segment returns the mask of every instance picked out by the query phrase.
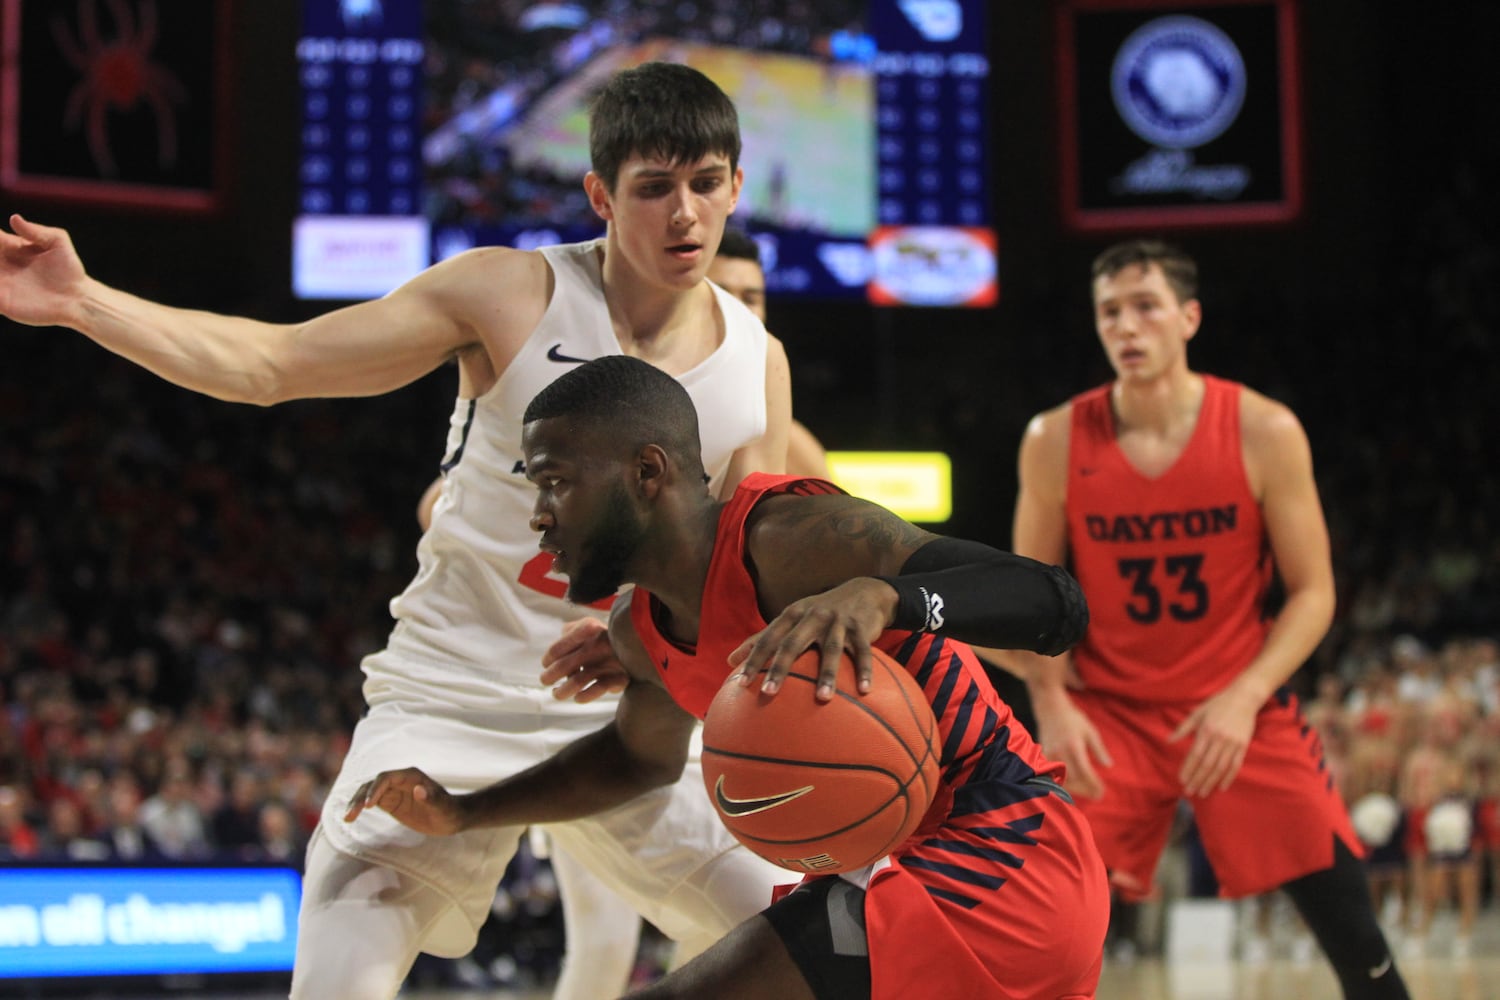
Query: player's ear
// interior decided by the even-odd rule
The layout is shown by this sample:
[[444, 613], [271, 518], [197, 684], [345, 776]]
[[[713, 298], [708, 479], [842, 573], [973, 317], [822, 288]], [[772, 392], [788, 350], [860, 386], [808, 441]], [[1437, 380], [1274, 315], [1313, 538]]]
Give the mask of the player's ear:
[[592, 208], [601, 219], [609, 223], [613, 218], [611, 193], [603, 178], [591, 170], [584, 177], [584, 187]]
[[1188, 323], [1187, 339], [1191, 339], [1198, 331], [1201, 324], [1202, 312], [1201, 302], [1195, 298], [1182, 303], [1182, 308]]
[[637, 459], [637, 472], [639, 487], [645, 497], [653, 499], [662, 491], [666, 484], [669, 462], [667, 455], [661, 446], [654, 444], [648, 444], [641, 449]]
[[736, 210], [740, 194], [742, 190], [744, 177], [744, 172], [742, 167], [737, 165], [732, 178], [732, 188], [729, 212], [731, 214]]

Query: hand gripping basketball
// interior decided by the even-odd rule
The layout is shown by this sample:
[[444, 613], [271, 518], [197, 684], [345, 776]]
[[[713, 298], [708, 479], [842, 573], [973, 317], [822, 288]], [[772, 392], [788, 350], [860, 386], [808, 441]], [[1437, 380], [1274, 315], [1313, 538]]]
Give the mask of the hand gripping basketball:
[[937, 790], [941, 737], [923, 690], [901, 664], [873, 647], [874, 677], [868, 694], [856, 691], [854, 664], [846, 653], [841, 660], [834, 697], [827, 702], [815, 699], [821, 653], [813, 648], [795, 659], [779, 694], [773, 696], [729, 678], [714, 699], [705, 718], [702, 763], [707, 790], [723, 823], [745, 847], [783, 868], [806, 873], [837, 873], [865, 867], [896, 849], [918, 827]]

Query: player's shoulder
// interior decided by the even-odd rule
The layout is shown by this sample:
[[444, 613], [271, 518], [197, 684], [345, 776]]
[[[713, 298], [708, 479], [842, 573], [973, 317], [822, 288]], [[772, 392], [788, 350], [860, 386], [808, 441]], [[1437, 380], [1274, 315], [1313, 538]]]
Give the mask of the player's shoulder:
[[1023, 433], [1023, 446], [1040, 447], [1066, 445], [1070, 433], [1075, 400], [1069, 399], [1049, 408], [1036, 413], [1029, 419]]
[[538, 251], [499, 246], [481, 246], [464, 250], [433, 264], [427, 273], [439, 273], [460, 274], [475, 270], [490, 270], [517, 267], [531, 261], [542, 262], [542, 256]]
[[1311, 450], [1307, 434], [1290, 406], [1245, 386], [1241, 391], [1239, 404], [1241, 447], [1252, 491], [1263, 500], [1272, 482], [1306, 481], [1312, 474]]
[[488, 370], [473, 372], [479, 394], [509, 365], [519, 347], [541, 321], [551, 301], [555, 284], [551, 268], [541, 253], [503, 247], [481, 247], [462, 252], [437, 263], [392, 293], [393, 297], [449, 318], [463, 330], [474, 344], [483, 346]]
[[550, 267], [541, 253], [505, 247], [479, 247], [467, 250], [434, 264], [407, 284], [412, 289], [451, 296], [493, 299], [497, 294], [509, 299], [529, 293], [540, 295], [545, 300], [550, 285]]
[[800, 487], [772, 488], [755, 498], [743, 515], [745, 546], [753, 564], [803, 552], [825, 536], [837, 536], [869, 530], [871, 520], [890, 513], [872, 502], [856, 498], [836, 489], [811, 490]]
[[1248, 386], [1241, 385], [1240, 389], [1239, 406], [1241, 432], [1247, 443], [1261, 442], [1273, 445], [1290, 437], [1299, 438], [1305, 435], [1301, 422], [1290, 406]]
[[739, 299], [706, 277], [701, 285], [710, 292], [709, 300], [717, 310], [717, 320], [722, 322], [725, 334], [751, 344], [764, 344], [768, 352], [779, 352], [784, 356], [784, 349], [778, 339], [770, 334], [762, 320]]

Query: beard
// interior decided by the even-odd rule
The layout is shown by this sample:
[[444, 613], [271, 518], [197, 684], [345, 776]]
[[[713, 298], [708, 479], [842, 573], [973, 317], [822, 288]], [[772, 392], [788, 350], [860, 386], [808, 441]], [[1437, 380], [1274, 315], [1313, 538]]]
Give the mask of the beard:
[[623, 584], [628, 565], [645, 533], [645, 526], [633, 510], [625, 487], [617, 483], [608, 498], [600, 521], [585, 541], [582, 549], [588, 556], [581, 560], [569, 580], [567, 599], [576, 604], [589, 604], [614, 595]]

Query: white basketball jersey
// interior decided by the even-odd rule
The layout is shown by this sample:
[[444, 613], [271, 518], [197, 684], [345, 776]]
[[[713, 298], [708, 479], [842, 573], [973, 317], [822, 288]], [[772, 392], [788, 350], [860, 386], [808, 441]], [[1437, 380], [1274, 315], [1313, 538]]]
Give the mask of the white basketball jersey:
[[[539, 535], [528, 526], [536, 491], [523, 475], [521, 440], [523, 410], [542, 388], [586, 360], [620, 353], [603, 294], [599, 241], [542, 248], [555, 278], [554, 293], [541, 322], [489, 391], [479, 398], [456, 400], [443, 465], [445, 483], [418, 551], [419, 569], [413, 581], [390, 605], [397, 622], [386, 650], [365, 658], [365, 697], [371, 706], [390, 701], [430, 710], [439, 705], [478, 724], [494, 705], [496, 683], [536, 687], [542, 653], [559, 636], [563, 622], [602, 612], [564, 601], [565, 579], [550, 574], [551, 557], [537, 549]], [[767, 335], [762, 324], [737, 300], [713, 286], [725, 323], [725, 339], [708, 359], [679, 377], [698, 409], [704, 464], [717, 494], [733, 451], [758, 439], [766, 428], [765, 377]]]

